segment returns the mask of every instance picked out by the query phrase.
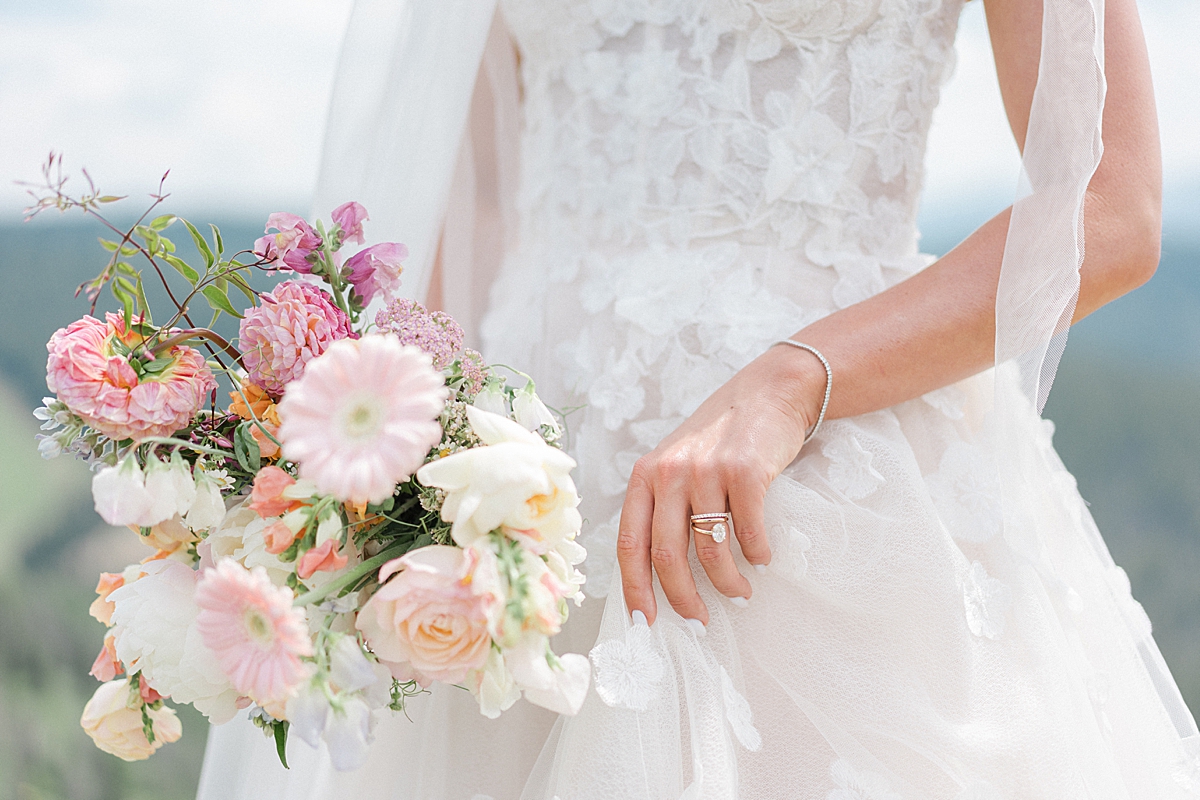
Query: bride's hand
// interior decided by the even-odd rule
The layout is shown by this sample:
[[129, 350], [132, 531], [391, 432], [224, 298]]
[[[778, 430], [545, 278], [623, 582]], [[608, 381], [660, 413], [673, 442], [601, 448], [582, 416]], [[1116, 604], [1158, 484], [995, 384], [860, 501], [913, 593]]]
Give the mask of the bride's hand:
[[[700, 596], [688, 562], [691, 514], [730, 512], [733, 518], [733, 532], [748, 563], [765, 566], [772, 559], [764, 528], [763, 507], [767, 487], [798, 454], [807, 431], [815, 420], [824, 394], [826, 375], [821, 363], [809, 353], [790, 347], [772, 347], [710, 396], [680, 427], [634, 465], [621, 515], [617, 548], [627, 608], [644, 612], [651, 624], [658, 613], [652, 581], [652, 567], [671, 605], [682, 617], [708, 623], [708, 611]], [[715, 588], [730, 598], [750, 598], [752, 586], [735, 565], [730, 538], [719, 543], [708, 535], [695, 535], [697, 557]]]

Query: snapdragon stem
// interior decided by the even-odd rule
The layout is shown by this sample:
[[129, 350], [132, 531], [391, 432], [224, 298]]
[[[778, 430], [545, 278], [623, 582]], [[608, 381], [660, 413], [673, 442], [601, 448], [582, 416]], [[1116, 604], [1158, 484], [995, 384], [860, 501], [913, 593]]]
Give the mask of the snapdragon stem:
[[374, 571], [393, 558], [407, 551], [408, 547], [395, 547], [383, 551], [373, 557], [366, 560], [342, 576], [319, 588], [310, 591], [296, 597], [293, 604], [298, 607], [308, 605], [314, 605], [321, 602], [331, 595], [355, 583], [363, 577]]
[[232, 458], [233, 454], [225, 451], [200, 445], [180, 439], [169, 437], [148, 437], [139, 441], [138, 444], [156, 444], [171, 445], [188, 448], [194, 451], [201, 452], [225, 458]]

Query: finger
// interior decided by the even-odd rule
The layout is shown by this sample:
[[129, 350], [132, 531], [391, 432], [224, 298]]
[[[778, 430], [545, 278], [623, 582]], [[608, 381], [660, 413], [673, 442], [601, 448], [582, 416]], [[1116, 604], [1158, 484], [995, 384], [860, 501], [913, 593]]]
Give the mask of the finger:
[[652, 567], [650, 557], [652, 516], [654, 507], [654, 498], [649, 482], [645, 480], [640, 469], [634, 468], [620, 516], [617, 546], [617, 556], [621, 571], [624, 596], [628, 612], [642, 611], [652, 625], [656, 614], [656, 602], [653, 589]]
[[[727, 539], [719, 543], [711, 535], [693, 532], [697, 558], [717, 591], [728, 597], [749, 598], [752, 591], [749, 581], [738, 571], [731, 549], [731, 542]], [[715, 482], [704, 491], [694, 493], [691, 503], [691, 514], [724, 512], [726, 508], [726, 493]], [[701, 528], [708, 529], [713, 525], [705, 523]]]
[[764, 512], [765, 489], [759, 484], [745, 479], [736, 479], [728, 485], [728, 503], [735, 522], [734, 531], [743, 555], [750, 564], [758, 566], [769, 564], [772, 556], [765, 529]]
[[651, 560], [665, 594], [676, 612], [686, 619], [698, 620], [705, 626], [708, 622], [708, 612], [697, 590], [688, 558], [690, 536], [687, 494], [683, 490], [665, 492], [660, 490], [656, 493], [652, 527]]

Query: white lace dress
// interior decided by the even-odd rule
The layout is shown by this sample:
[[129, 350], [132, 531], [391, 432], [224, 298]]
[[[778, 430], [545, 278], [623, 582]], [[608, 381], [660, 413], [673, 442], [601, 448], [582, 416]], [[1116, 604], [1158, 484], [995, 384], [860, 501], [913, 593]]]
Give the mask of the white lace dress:
[[[930, 262], [917, 251], [916, 214], [926, 136], [941, 83], [951, 68], [960, 0], [507, 0], [502, 4], [521, 56], [523, 97], [519, 247], [506, 257], [483, 328], [488, 357], [530, 369], [544, 398], [558, 407], [583, 407], [569, 418], [585, 524], [589, 601], [557, 644], [591, 653], [595, 688], [578, 717], [558, 721], [524, 703], [492, 723], [481, 718], [467, 693], [444, 687], [411, 703], [411, 715], [382, 721], [368, 766], [344, 776], [297, 742], [290, 774], [273, 765], [273, 747], [254, 730], [232, 726], [213, 732], [201, 796], [208, 798], [659, 800], [814, 798], [829, 800], [998, 800], [1196, 797], [1200, 790], [1200, 741], [1121, 569], [1113, 563], [1072, 480], [1050, 445], [1052, 426], [1027, 411], [1018, 461], [998, 464], [984, 426], [995, 383], [1017, 389], [1006, 373], [982, 375], [893, 408], [827, 424], [771, 488], [765, 513], [774, 560], [763, 576], [743, 567], [755, 590], [747, 608], [736, 608], [698, 580], [712, 620], [699, 638], [661, 598], [653, 629], [630, 623], [614, 565], [618, 513], [631, 467], [718, 387], [773, 341], [896, 283]], [[1002, 526], [998, 470], [1019, 471], [1038, 491], [1006, 499], [1030, 524], [1013, 534]]]

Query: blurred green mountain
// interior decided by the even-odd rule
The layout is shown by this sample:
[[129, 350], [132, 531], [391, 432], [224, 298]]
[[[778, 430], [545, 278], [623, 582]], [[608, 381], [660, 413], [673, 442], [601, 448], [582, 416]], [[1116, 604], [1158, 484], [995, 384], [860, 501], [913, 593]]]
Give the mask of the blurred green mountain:
[[[0, 800], [184, 800], [193, 797], [203, 750], [205, 722], [198, 714], [184, 712], [185, 737], [145, 762], [129, 765], [97, 751], [77, 724], [84, 703], [97, 684], [86, 674], [102, 642], [103, 628], [86, 614], [98, 571], [118, 569], [138, 557], [135, 536], [103, 527], [91, 508], [87, 469], [77, 461], [41, 461], [33, 443], [37, 425], [29, 414], [44, 394], [45, 343], [54, 330], [88, 312], [85, 299], [71, 299], [76, 285], [100, 271], [108, 255], [97, 245], [98, 226], [39, 220], [24, 226], [0, 227], [0, 417], [0, 608], [0, 768]], [[1128, 570], [1135, 595], [1144, 603], [1163, 651], [1192, 709], [1200, 707], [1200, 435], [1200, 239], [1167, 236], [1160, 273], [1146, 286], [1076, 325], [1045, 414], [1057, 424], [1055, 442], [1067, 466], [1072, 469], [1117, 562]], [[261, 223], [235, 221], [221, 226], [228, 245], [246, 246], [261, 233]], [[926, 236], [926, 251], [941, 252], [958, 232], [943, 232], [941, 238]], [[151, 288], [152, 304], [164, 308], [161, 291]], [[172, 228], [175, 241], [185, 250], [186, 233]]]

